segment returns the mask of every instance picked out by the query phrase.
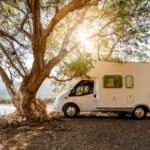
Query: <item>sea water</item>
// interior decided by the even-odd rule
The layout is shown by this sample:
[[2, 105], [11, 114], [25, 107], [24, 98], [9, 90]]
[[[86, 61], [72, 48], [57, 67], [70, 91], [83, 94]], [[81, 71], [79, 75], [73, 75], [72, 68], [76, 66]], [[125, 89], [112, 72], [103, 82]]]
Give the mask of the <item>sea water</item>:
[[[15, 111], [15, 107], [11, 104], [10, 105], [8, 104], [1, 104], [0, 107], [0, 115], [7, 115]], [[53, 105], [47, 105], [47, 111], [50, 112], [54, 110], [54, 109]]]

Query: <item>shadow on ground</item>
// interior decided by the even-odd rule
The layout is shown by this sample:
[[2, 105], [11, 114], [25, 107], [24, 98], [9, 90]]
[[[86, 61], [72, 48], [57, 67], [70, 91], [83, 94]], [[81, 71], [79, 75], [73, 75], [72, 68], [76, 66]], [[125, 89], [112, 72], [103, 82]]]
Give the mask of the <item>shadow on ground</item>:
[[62, 117], [58, 119], [54, 119], [49, 122], [41, 124], [39, 123], [31, 123], [25, 124], [32, 127], [27, 130], [17, 130], [18, 126], [7, 126], [1, 125], [0, 132], [0, 150], [148, 150], [150, 146], [150, 116], [142, 120], [135, 120], [130, 116], [128, 116], [121, 118], [117, 116], [97, 116], [91, 115], [89, 116], [81, 115], [77, 118], [73, 119], [69, 119]]

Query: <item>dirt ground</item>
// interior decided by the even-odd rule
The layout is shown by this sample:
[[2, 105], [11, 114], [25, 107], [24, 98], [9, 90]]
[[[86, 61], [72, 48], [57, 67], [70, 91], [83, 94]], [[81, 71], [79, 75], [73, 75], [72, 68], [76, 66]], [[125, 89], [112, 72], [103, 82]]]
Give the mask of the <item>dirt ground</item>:
[[[29, 123], [10, 125], [5, 124], [0, 122], [0, 150], [150, 150], [150, 116], [143, 120], [135, 120], [129, 116], [127, 117], [121, 118], [117, 116], [86, 116], [82, 115], [75, 119], [59, 118], [55, 118], [48, 122], [43, 124], [37, 123]], [[17, 129], [21, 126], [26, 126], [31, 127], [26, 129]]]

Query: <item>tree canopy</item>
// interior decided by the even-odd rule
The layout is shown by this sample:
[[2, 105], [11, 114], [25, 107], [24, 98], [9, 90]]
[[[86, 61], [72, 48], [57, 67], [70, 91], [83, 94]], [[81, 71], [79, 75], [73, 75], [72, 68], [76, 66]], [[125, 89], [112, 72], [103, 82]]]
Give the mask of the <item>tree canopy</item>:
[[[38, 118], [44, 118], [46, 113], [43, 110], [45, 106], [40, 100], [36, 99], [36, 93], [45, 78], [52, 78], [58, 81], [69, 80], [66, 75], [67, 72], [72, 73], [72, 77], [85, 76], [89, 70], [89, 69], [93, 67], [92, 62], [94, 60], [109, 61], [149, 61], [149, 30], [150, 16], [149, 12], [150, 4], [148, 0], [71, 0], [22, 0], [8, 0], [6, 1], [2, 0], [0, 3], [0, 54], [0, 74], [13, 100], [14, 104], [19, 112], [29, 118], [33, 117]], [[14, 88], [13, 81], [16, 78], [22, 78], [22, 83], [18, 91]]]

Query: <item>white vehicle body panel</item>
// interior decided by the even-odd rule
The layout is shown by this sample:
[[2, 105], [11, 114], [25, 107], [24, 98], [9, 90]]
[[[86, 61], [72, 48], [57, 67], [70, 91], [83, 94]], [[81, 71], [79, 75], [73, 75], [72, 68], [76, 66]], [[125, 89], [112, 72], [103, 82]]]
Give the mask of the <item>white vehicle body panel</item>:
[[[128, 108], [133, 108], [137, 105], [145, 105], [150, 106], [150, 64], [148, 63], [122, 63], [104, 62], [98, 62], [95, 66], [95, 69], [92, 69], [89, 73], [91, 77], [94, 77], [99, 78], [99, 86], [100, 84], [99, 93], [100, 97], [98, 106], [102, 108]], [[103, 79], [104, 75], [121, 75], [123, 78], [123, 87], [121, 88], [103, 88]], [[134, 79], [134, 87], [132, 88], [126, 88], [125, 85], [125, 76], [127, 76], [128, 75], [133, 75]], [[96, 68], [98, 68], [100, 69], [96, 69]]]
[[[97, 62], [94, 67], [89, 73], [91, 79], [94, 79], [94, 90], [93, 94], [82, 96], [69, 97], [68, 94], [69, 96], [70, 91], [67, 92], [61, 95], [56, 98], [55, 106], [55, 110], [58, 111], [62, 111], [64, 104], [71, 102], [75, 103], [79, 107], [80, 111], [94, 111], [94, 106], [96, 106], [102, 109], [114, 110], [121, 109], [123, 110], [128, 108], [133, 110], [136, 106], [141, 105], [148, 106], [146, 107], [150, 108], [150, 63], [125, 63], [105, 62]], [[121, 75], [123, 80], [123, 84], [122, 88], [104, 88], [103, 85], [103, 77], [106, 75]], [[132, 88], [126, 88], [125, 85], [125, 77], [128, 75], [132, 75], [134, 78], [134, 87]], [[93, 96], [96, 94], [96, 97]], [[66, 99], [64, 98], [67, 97]]]

